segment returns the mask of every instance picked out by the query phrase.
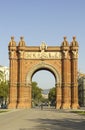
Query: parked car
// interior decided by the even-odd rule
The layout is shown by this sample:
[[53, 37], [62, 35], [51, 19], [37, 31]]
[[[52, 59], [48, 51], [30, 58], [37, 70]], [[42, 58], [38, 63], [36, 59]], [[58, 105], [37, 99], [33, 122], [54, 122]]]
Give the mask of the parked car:
[[7, 109], [7, 105], [5, 104], [1, 104], [1, 109]]

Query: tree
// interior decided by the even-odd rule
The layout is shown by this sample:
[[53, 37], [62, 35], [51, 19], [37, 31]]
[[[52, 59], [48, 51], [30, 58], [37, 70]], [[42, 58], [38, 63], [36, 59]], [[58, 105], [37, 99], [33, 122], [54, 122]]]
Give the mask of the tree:
[[37, 105], [41, 102], [42, 98], [42, 92], [41, 94], [42, 90], [42, 89], [38, 87], [37, 83], [36, 82], [32, 82], [32, 99], [35, 105]]
[[9, 87], [8, 82], [1, 81], [0, 86], [0, 94], [1, 102], [3, 102], [4, 100], [5, 104], [6, 104], [8, 96]]
[[50, 89], [48, 96], [49, 100], [53, 106], [55, 104], [56, 96], [56, 90], [55, 92], [56, 88], [54, 87]]
[[5, 103], [6, 104], [9, 92], [9, 86], [8, 81], [5, 80], [5, 76], [4, 72], [0, 70], [0, 103]]
[[4, 73], [0, 70], [0, 82], [3, 81], [4, 77]]

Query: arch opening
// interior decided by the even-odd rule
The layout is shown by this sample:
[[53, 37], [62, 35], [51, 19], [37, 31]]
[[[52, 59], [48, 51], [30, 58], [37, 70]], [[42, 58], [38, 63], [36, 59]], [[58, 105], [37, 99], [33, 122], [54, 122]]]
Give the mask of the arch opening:
[[32, 107], [36, 107], [36, 106], [40, 107], [42, 103], [44, 109], [48, 109], [50, 106], [52, 110], [53, 109], [55, 108], [56, 96], [56, 91], [55, 80], [55, 76], [52, 72], [45, 68], [46, 69], [40, 69], [34, 72], [34, 74], [32, 76]]
[[[38, 64], [34, 66], [31, 69], [30, 72], [27, 73], [27, 77], [26, 77], [26, 85], [31, 87], [31, 92], [32, 92], [32, 79], [35, 74], [40, 71], [43, 71], [44, 70], [44, 71], [48, 71], [53, 77], [54, 78], [54, 86], [51, 86], [51, 88], [55, 88], [55, 98], [54, 101], [51, 102], [48, 98], [48, 102], [50, 102], [49, 104], [51, 104], [52, 106], [56, 107], [56, 102], [58, 101], [56, 100], [57, 98], [56, 98], [56, 87], [62, 83], [60, 82], [61, 80], [60, 80], [60, 76], [57, 70], [52, 65], [44, 63], [44, 64]], [[31, 102], [33, 99], [32, 95], [30, 96]], [[49, 81], [48, 81], [48, 84], [49, 84]], [[40, 86], [39, 86], [40, 87]], [[54, 105], [53, 105], [54, 104]]]
[[54, 74], [52, 72], [45, 68], [46, 69], [40, 69], [34, 72], [32, 76], [32, 82], [37, 82], [39, 87], [43, 89], [49, 89], [55, 86], [55, 82], [56, 78]]

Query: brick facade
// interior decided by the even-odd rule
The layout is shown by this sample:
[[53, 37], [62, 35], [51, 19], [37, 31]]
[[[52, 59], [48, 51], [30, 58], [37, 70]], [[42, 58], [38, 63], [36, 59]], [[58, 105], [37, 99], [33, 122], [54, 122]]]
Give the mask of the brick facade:
[[61, 46], [47, 46], [44, 42], [39, 46], [26, 46], [24, 40], [22, 36], [20, 39], [20, 41], [18, 45], [17, 46], [15, 40], [14, 42], [14, 37], [11, 37], [11, 40], [8, 47], [9, 48], [9, 52], [10, 70], [10, 87], [9, 104], [8, 108], [31, 108], [31, 98], [32, 100], [31, 93], [31, 88], [32, 88], [31, 84], [32, 80], [32, 76], [39, 70], [47, 70], [54, 74], [55, 79], [56, 95], [56, 109], [60, 109], [60, 108], [64, 109], [77, 108], [79, 107], [78, 102], [78, 88], [77, 77], [77, 73], [78, 51], [78, 44], [75, 37], [73, 37], [73, 40], [69, 46], [69, 44], [66, 39], [66, 37], [64, 37], [64, 41], [63, 41]]

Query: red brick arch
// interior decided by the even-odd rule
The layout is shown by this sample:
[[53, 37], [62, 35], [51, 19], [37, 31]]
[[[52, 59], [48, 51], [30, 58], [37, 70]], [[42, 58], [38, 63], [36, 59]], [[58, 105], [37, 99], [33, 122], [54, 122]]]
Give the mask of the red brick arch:
[[27, 72], [26, 79], [26, 83], [28, 84], [32, 82], [31, 79], [32, 81], [32, 76], [33, 76], [35, 72], [36, 74], [36, 71], [44, 69], [42, 70], [48, 70], [49, 71], [54, 75], [55, 79], [55, 83], [61, 83], [61, 78], [57, 70], [58, 69], [55, 69], [52, 65], [48, 64], [44, 63], [46, 62], [42, 62], [39, 64], [37, 64], [33, 66], [32, 67], [28, 73]]
[[[47, 46], [47, 44], [43, 42], [42, 42], [40, 46], [26, 46], [26, 45], [24, 40], [22, 36], [21, 39], [18, 45], [16, 45], [16, 42], [15, 42], [13, 37], [12, 37], [8, 47], [9, 48], [10, 74], [10, 84], [9, 103], [8, 108], [31, 108], [31, 103], [32, 101], [31, 92], [32, 87], [31, 84], [32, 77], [38, 70], [42, 70], [41, 69], [50, 71], [54, 75], [55, 79], [56, 93], [56, 109], [60, 109], [60, 108], [64, 109], [77, 108], [79, 107], [78, 102], [78, 91], [77, 74], [78, 64], [77, 66], [78, 58], [78, 44], [74, 36], [71, 44], [69, 45], [68, 41], [67, 41], [65, 36], [64, 40], [61, 46]], [[76, 45], [75, 43], [76, 41]]]

